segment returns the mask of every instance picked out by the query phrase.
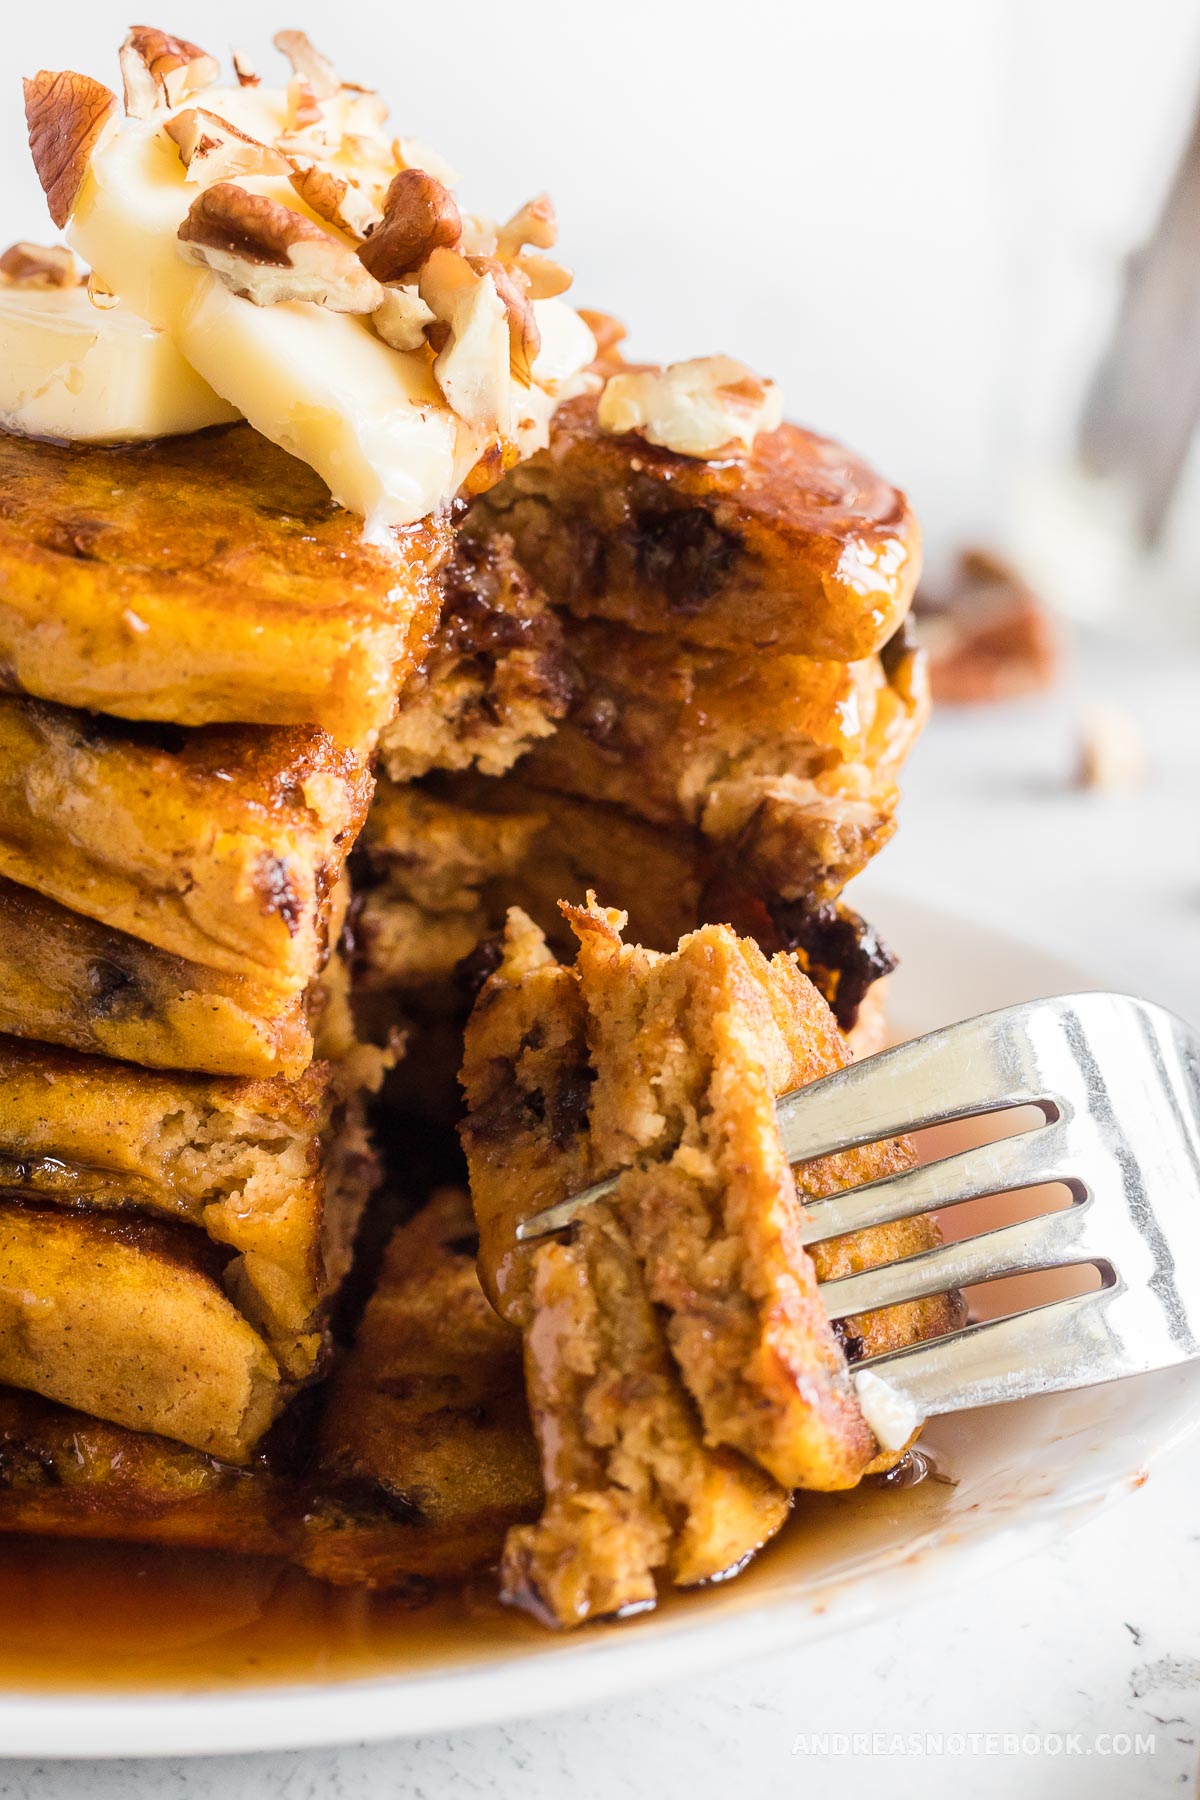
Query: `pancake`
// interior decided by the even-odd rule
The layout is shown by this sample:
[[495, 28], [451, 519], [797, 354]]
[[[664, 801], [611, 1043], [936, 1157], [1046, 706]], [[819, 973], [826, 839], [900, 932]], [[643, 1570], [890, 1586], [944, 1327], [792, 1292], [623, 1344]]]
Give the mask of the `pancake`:
[[399, 679], [421, 659], [438, 607], [436, 570], [447, 549], [448, 526], [429, 522], [400, 531], [387, 547], [365, 542], [360, 519], [335, 505], [316, 473], [242, 424], [142, 445], [118, 447], [65, 446], [0, 433], [0, 688], [123, 717], [199, 725], [219, 721], [322, 726], [347, 746], [370, 742], [390, 713]]
[[320, 1421], [287, 1415], [242, 1468], [153, 1436], [121, 1429], [14, 1389], [0, 1390], [0, 1530], [287, 1556], [329, 1581], [391, 1587], [412, 1578], [454, 1579], [495, 1562], [511, 1524], [537, 1514], [541, 1482], [521, 1382], [519, 1334], [500, 1320], [483, 1299], [474, 1271], [473, 1221], [465, 1195], [444, 1191], [392, 1238], [353, 1349], [324, 1394]]
[[0, 1039], [0, 1193], [56, 1208], [153, 1215], [194, 1228], [196, 1239], [224, 1247], [220, 1275], [224, 1290], [266, 1338], [281, 1365], [296, 1379], [309, 1376], [322, 1358], [328, 1302], [344, 1274], [357, 1217], [375, 1177], [351, 1104], [350, 1118], [327, 1064], [315, 1063], [297, 1080], [224, 1081], [200, 1076], [161, 1074], [11, 1039]]
[[476, 541], [459, 540], [444, 575], [444, 603], [438, 630], [423, 661], [402, 686], [394, 718], [384, 727], [379, 744], [381, 762], [394, 781], [407, 781], [436, 770], [476, 769], [486, 775], [501, 775], [536, 741], [553, 733], [571, 701], [572, 677], [559, 618], [513, 557], [510, 539], [499, 532]]
[[606, 433], [598, 427], [594, 397], [566, 401], [554, 417], [549, 447], [511, 470], [501, 483], [477, 500], [463, 527], [468, 536], [500, 530], [510, 535], [519, 561], [556, 605], [710, 648], [747, 650], [765, 647], [823, 660], [857, 661], [880, 652], [903, 619], [915, 588], [920, 566], [920, 531], [904, 497], [847, 449], [792, 424], [759, 436], [748, 454], [708, 463], [651, 445], [638, 435]]
[[365, 759], [316, 730], [215, 726], [191, 731], [172, 725], [128, 724], [37, 701], [0, 697], [0, 873], [78, 912], [179, 957], [289, 993], [302, 990], [324, 962], [330, 900], [369, 803], [373, 783]]
[[757, 891], [779, 899], [819, 902], [833, 898], [891, 837], [899, 794], [895, 776], [928, 715], [928, 683], [922, 654], [898, 638], [882, 655], [851, 663], [823, 662], [786, 654], [738, 654], [700, 649], [600, 621], [571, 621], [564, 625], [565, 648], [575, 677], [571, 711], [552, 736], [539, 739], [519, 766], [521, 780], [616, 806], [660, 826], [699, 830], [716, 855]]
[[285, 1392], [278, 1365], [260, 1336], [227, 1296], [220, 1280], [221, 1260], [203, 1235], [150, 1220], [36, 1206], [0, 1199], [0, 1380], [136, 1432], [154, 1432], [232, 1462], [244, 1461], [283, 1403]]
[[[792, 1175], [774, 1121], [775, 1096], [844, 1064], [849, 1054], [825, 1003], [787, 955], [772, 960], [722, 926], [702, 927], [666, 956], [621, 941], [622, 918], [594, 905], [565, 910], [580, 943], [574, 970], [555, 962], [529, 919], [511, 914], [502, 964], [483, 986], [467, 1029], [463, 1079], [469, 1110], [462, 1129], [481, 1240], [481, 1277], [501, 1312], [524, 1330], [528, 1396], [542, 1451], [548, 1505], [539, 1525], [510, 1533], [503, 1572], [509, 1598], [563, 1625], [653, 1602], [657, 1569], [681, 1586], [737, 1565], [777, 1526], [786, 1490], [849, 1488], [883, 1459], [855, 1401], [841, 1342], [819, 1302], [816, 1267], [799, 1240], [801, 1199], [885, 1176], [913, 1163], [907, 1142], [865, 1147]], [[624, 1170], [612, 1198], [583, 1212], [564, 1240], [516, 1245], [516, 1224], [591, 1182]], [[958, 1314], [941, 1298], [906, 1309], [900, 1322], [848, 1321], [858, 1355], [948, 1329]], [[887, 1229], [859, 1235], [858, 1255], [876, 1260], [937, 1242], [933, 1224], [921, 1220], [894, 1240]], [[713, 1506], [712, 1483], [732, 1485]]]
[[0, 878], [0, 1032], [157, 1068], [194, 1070], [220, 1076], [300, 1076], [314, 1051], [306, 993], [284, 994], [241, 976], [224, 974], [170, 954], [71, 911], [29, 889]]

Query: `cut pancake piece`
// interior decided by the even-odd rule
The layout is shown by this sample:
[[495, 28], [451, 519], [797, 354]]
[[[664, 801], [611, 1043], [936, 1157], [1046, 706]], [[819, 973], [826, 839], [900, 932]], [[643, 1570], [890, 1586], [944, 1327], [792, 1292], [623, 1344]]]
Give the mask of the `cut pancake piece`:
[[0, 1031], [151, 1067], [193, 1070], [221, 1076], [299, 1076], [312, 1060], [313, 1047], [306, 994], [284, 994], [240, 976], [224, 974], [171, 954], [68, 910], [28, 888], [0, 879]]
[[501, 483], [475, 502], [464, 526], [467, 536], [498, 529], [511, 535], [520, 563], [555, 602], [582, 616], [600, 616], [709, 647], [753, 650], [767, 646], [819, 659], [857, 661], [880, 651], [907, 612], [920, 569], [919, 527], [903, 496], [845, 448], [791, 424], [758, 436], [751, 451], [716, 463], [681, 456], [630, 434], [613, 435], [600, 430], [594, 397], [568, 400], [554, 416], [549, 447], [509, 472]]
[[[647, 1450], [678, 1442], [673, 1424], [639, 1411], [651, 1367], [696, 1409], [695, 1447], [769, 1483], [765, 1493], [853, 1486], [874, 1463], [878, 1450], [856, 1403], [840, 1341], [821, 1306], [815, 1269], [800, 1240], [801, 1202], [774, 1121], [775, 1096], [842, 1065], [849, 1055], [826, 1005], [789, 956], [771, 960], [724, 927], [705, 926], [667, 956], [622, 943], [619, 917], [594, 906], [565, 909], [581, 943], [574, 970], [555, 963], [530, 920], [511, 915], [502, 964], [482, 989], [467, 1030], [463, 1080], [469, 1108], [463, 1131], [481, 1240], [481, 1269], [502, 1311], [524, 1328], [530, 1406], [542, 1445], [548, 1507], [542, 1525], [511, 1538], [505, 1564], [511, 1595], [563, 1622], [653, 1598], [652, 1573], [689, 1544], [670, 1521], [705, 1517], [690, 1483], [675, 1487], [679, 1461], [658, 1468]], [[625, 1170], [611, 1200], [580, 1215], [568, 1241], [516, 1246], [516, 1223], [606, 1174]], [[801, 1195], [873, 1180], [910, 1165], [911, 1147], [898, 1143], [857, 1150], [800, 1173]], [[937, 1299], [919, 1304], [887, 1329], [909, 1341], [949, 1328], [955, 1309]], [[888, 1259], [898, 1241], [882, 1231], [859, 1235], [858, 1255]], [[902, 1232], [905, 1249], [936, 1243], [933, 1225], [922, 1220]], [[885, 1327], [864, 1321], [872, 1345]], [[716, 1516], [737, 1517], [727, 1499]]]
[[593, 620], [565, 622], [564, 632], [576, 679], [570, 715], [554, 734], [539, 741], [520, 766], [523, 781], [622, 807], [637, 816], [676, 829], [698, 828], [716, 855], [762, 894], [813, 902], [834, 897], [892, 835], [898, 792], [895, 776], [929, 713], [924, 656], [899, 636], [881, 655], [854, 663], [822, 662], [791, 655], [743, 653], [735, 657]]
[[237, 1254], [224, 1259], [220, 1278], [232, 1300], [266, 1337], [288, 1375], [305, 1379], [317, 1365], [325, 1345], [325, 1312], [347, 1262], [347, 1246], [374, 1179], [374, 1164], [366, 1157], [354, 1100], [342, 1102], [328, 1066], [316, 1062], [296, 1080], [222, 1080], [187, 1074], [167, 1075], [10, 1039], [0, 1039], [0, 1191], [57, 1207], [147, 1213], [186, 1223]]
[[571, 695], [571, 677], [559, 619], [513, 558], [511, 542], [499, 532], [472, 542], [460, 539], [445, 573], [443, 609], [438, 631], [423, 662], [402, 687], [395, 715], [382, 732], [379, 746], [382, 763], [394, 781], [406, 781], [434, 770], [476, 768], [485, 775], [501, 775], [536, 741], [550, 734], [566, 712]]
[[372, 780], [364, 757], [338, 748], [324, 731], [217, 726], [191, 731], [172, 725], [128, 724], [36, 701], [0, 698], [0, 873], [88, 916], [175, 955], [288, 992], [300, 991], [318, 971], [325, 956], [330, 900], [370, 801]]
[[69, 447], [0, 433], [0, 686], [120, 717], [198, 725], [218, 721], [320, 725], [345, 744], [367, 745], [390, 714], [398, 682], [419, 662], [438, 613], [438, 568], [448, 549], [449, 525], [435, 520], [394, 533], [385, 545], [365, 541], [361, 520], [335, 505], [318, 475], [243, 424], [131, 447]]
[[475, 1277], [473, 1221], [466, 1195], [444, 1191], [395, 1234], [357, 1334], [356, 1346], [319, 1399], [321, 1421], [305, 1418], [309, 1396], [279, 1422], [246, 1468], [237, 1468], [156, 1437], [134, 1434], [13, 1389], [0, 1390], [0, 1531], [177, 1545], [289, 1557], [329, 1581], [391, 1587], [409, 1580], [459, 1578], [496, 1561], [509, 1526], [536, 1515], [541, 1497], [536, 1450], [524, 1402], [519, 1335], [488, 1307]]
[[502, 1572], [506, 1597], [564, 1626], [653, 1604], [657, 1569], [684, 1585], [730, 1572], [777, 1530], [788, 1510], [787, 1495], [767, 1475], [727, 1448], [707, 1445], [674, 1363], [618, 1207], [590, 1208], [567, 1243], [514, 1249], [515, 1223], [594, 1178], [588, 1127], [587, 1005], [576, 974], [553, 961], [534, 925], [515, 912], [509, 924], [504, 962], [484, 987], [468, 1027], [463, 1078], [469, 1108], [463, 1131], [480, 1234], [480, 1271], [502, 1312], [524, 1331], [527, 1392], [541, 1448], [547, 1504], [538, 1525], [510, 1533]]
[[201, 1235], [151, 1220], [69, 1211], [0, 1199], [0, 1380], [135, 1431], [155, 1432], [230, 1461], [243, 1461], [264, 1432], [285, 1398], [278, 1366], [262, 1339], [226, 1295], [219, 1278], [221, 1258]]

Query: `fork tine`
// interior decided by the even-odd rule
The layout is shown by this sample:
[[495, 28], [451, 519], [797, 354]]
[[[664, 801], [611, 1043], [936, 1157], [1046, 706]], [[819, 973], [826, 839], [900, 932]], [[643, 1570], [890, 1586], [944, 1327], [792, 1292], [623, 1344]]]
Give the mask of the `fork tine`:
[[778, 1116], [785, 1151], [793, 1164], [946, 1122], [1028, 1104], [1054, 1103], [1024, 1029], [1036, 1003], [952, 1025], [849, 1066], [781, 1098]]
[[1149, 1289], [1128, 1290], [1120, 1280], [1107, 1288], [1043, 1305], [1005, 1318], [969, 1325], [953, 1333], [854, 1364], [854, 1371], [870, 1370], [911, 1398], [925, 1417], [1084, 1386], [1171, 1366], [1196, 1355], [1197, 1341], [1191, 1332], [1170, 1326]]
[[820, 1296], [831, 1318], [837, 1319], [973, 1285], [1002, 1276], [1107, 1259], [1090, 1228], [1094, 1207], [1084, 1202], [1019, 1223], [989, 1231], [822, 1284]]
[[1061, 1121], [1011, 1138], [968, 1149], [887, 1178], [804, 1203], [801, 1240], [808, 1246], [873, 1226], [890, 1223], [977, 1198], [1007, 1193], [1053, 1181], [1068, 1181], [1065, 1132]]

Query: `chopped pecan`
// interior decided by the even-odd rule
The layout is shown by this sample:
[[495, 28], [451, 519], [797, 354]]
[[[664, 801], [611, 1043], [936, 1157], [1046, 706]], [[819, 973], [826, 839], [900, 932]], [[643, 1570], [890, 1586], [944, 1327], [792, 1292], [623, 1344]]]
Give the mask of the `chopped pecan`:
[[434, 322], [434, 314], [421, 298], [416, 287], [397, 284], [383, 288], [384, 299], [371, 317], [378, 335], [391, 347], [403, 351], [416, 350], [425, 343], [425, 328]]
[[196, 45], [152, 27], [133, 26], [120, 49], [120, 64], [123, 81], [126, 112], [133, 117], [149, 118], [155, 111], [174, 107], [188, 94], [209, 85], [217, 79], [220, 73], [218, 61]]
[[285, 173], [289, 164], [278, 151], [254, 138], [218, 115], [202, 108], [187, 108], [165, 121], [163, 129], [178, 147], [188, 180], [206, 185], [237, 176]]
[[332, 310], [359, 313], [373, 312], [382, 300], [382, 289], [347, 246], [303, 215], [267, 197], [253, 194], [233, 183], [220, 182], [200, 193], [177, 232], [184, 257], [210, 267], [233, 292], [261, 306], [286, 301], [307, 301], [325, 305]]
[[434, 249], [421, 268], [419, 286], [421, 299], [431, 308], [437, 322], [450, 329], [433, 365], [433, 373], [451, 409], [467, 423], [506, 435], [511, 417], [510, 345], [507, 313], [490, 275], [477, 272], [466, 259], [447, 247]]
[[378, 223], [379, 215], [369, 199], [357, 183], [335, 172], [323, 163], [300, 157], [292, 157], [289, 178], [293, 189], [317, 215], [352, 236], [361, 239]]
[[519, 209], [498, 232], [497, 255], [506, 260], [512, 260], [527, 244], [541, 250], [552, 248], [557, 240], [557, 222], [553, 205], [548, 196], [543, 193]]
[[0, 276], [7, 285], [48, 289], [65, 289], [80, 285], [80, 276], [72, 252], [63, 245], [43, 246], [20, 240], [0, 255]]
[[24, 81], [25, 107], [31, 155], [55, 226], [64, 227], [78, 197], [91, 158], [107, 128], [115, 121], [118, 103], [115, 93], [89, 77], [73, 71], [43, 71]]
[[304, 32], [297, 30], [280, 30], [273, 39], [274, 46], [289, 60], [296, 77], [307, 85], [316, 100], [332, 98], [342, 86], [331, 63], [318, 51]]
[[423, 169], [406, 168], [392, 180], [385, 199], [383, 219], [357, 251], [365, 267], [381, 282], [392, 283], [419, 268], [435, 250], [454, 247], [461, 237], [461, 219], [457, 205], [445, 186]]
[[468, 261], [478, 274], [490, 276], [505, 309], [509, 325], [511, 370], [515, 378], [528, 386], [532, 379], [532, 366], [541, 346], [540, 334], [529, 291], [528, 282], [520, 272], [497, 259], [484, 257], [469, 257]]
[[554, 260], [534, 253], [524, 253], [512, 259], [511, 267], [522, 275], [527, 283], [530, 299], [537, 300], [558, 297], [570, 287], [574, 279], [572, 271]]
[[625, 370], [610, 376], [599, 401], [598, 422], [603, 430], [618, 433], [637, 431], [649, 442], [689, 457], [707, 459], [728, 453], [740, 446], [749, 450], [758, 432], [776, 430], [782, 419], [782, 397], [779, 389], [730, 357], [714, 356], [672, 364], [665, 369]]

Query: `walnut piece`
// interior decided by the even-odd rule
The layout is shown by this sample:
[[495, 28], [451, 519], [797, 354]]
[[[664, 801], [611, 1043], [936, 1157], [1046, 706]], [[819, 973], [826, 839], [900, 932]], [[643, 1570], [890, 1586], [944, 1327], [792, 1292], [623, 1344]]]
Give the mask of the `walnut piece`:
[[217, 60], [194, 44], [151, 27], [133, 26], [120, 49], [120, 66], [123, 80], [126, 113], [133, 117], [148, 118], [156, 111], [173, 108], [187, 95], [213, 83], [221, 73]]
[[385, 287], [383, 301], [371, 317], [379, 337], [392, 348], [405, 352], [419, 349], [425, 342], [425, 328], [434, 322], [434, 313], [420, 297], [416, 285], [396, 285]]
[[260, 306], [295, 300], [313, 302], [341, 312], [372, 313], [382, 301], [382, 289], [346, 245], [299, 213], [267, 197], [253, 194], [231, 182], [220, 182], [198, 194], [177, 234], [184, 257], [208, 267], [234, 292]]
[[30, 148], [38, 177], [46, 195], [51, 218], [60, 229], [65, 226], [78, 197], [91, 158], [105, 132], [115, 124], [118, 107], [117, 95], [89, 77], [72, 71], [41, 71], [24, 82], [25, 108]]
[[490, 275], [476, 272], [464, 257], [444, 246], [433, 250], [420, 271], [419, 294], [438, 322], [448, 328], [447, 338], [433, 364], [434, 377], [452, 410], [468, 424], [509, 436], [512, 406], [510, 371], [510, 336], [507, 312]]
[[519, 209], [498, 232], [497, 253], [503, 260], [512, 260], [527, 244], [542, 250], [552, 248], [557, 240], [557, 223], [554, 208], [548, 196], [543, 193]]
[[319, 162], [303, 157], [291, 157], [289, 181], [297, 194], [320, 217], [354, 237], [362, 239], [378, 224], [380, 215], [370, 200], [357, 183], [341, 175]]
[[456, 246], [461, 236], [461, 219], [457, 205], [445, 186], [425, 170], [410, 168], [401, 171], [390, 184], [385, 198], [383, 219], [357, 251], [365, 267], [381, 282], [393, 283], [419, 268], [435, 250]]
[[278, 151], [243, 132], [227, 120], [203, 108], [188, 108], [167, 120], [162, 128], [177, 146], [186, 171], [186, 180], [205, 185], [243, 175], [267, 175], [287, 172], [289, 164]]
[[774, 383], [761, 379], [733, 358], [714, 356], [673, 364], [664, 369], [635, 370], [611, 374], [600, 397], [597, 419], [602, 429], [614, 433], [639, 432], [648, 442], [686, 456], [707, 460], [740, 448], [750, 449], [758, 432], [775, 430], [782, 421], [782, 394]]
[[43, 246], [20, 240], [7, 249], [0, 257], [0, 278], [4, 285], [43, 289], [68, 289], [80, 285], [81, 278], [72, 252], [63, 245]]
[[331, 63], [318, 51], [304, 32], [297, 30], [282, 30], [274, 35], [273, 45], [287, 58], [297, 79], [306, 84], [315, 100], [332, 98], [342, 85]]

